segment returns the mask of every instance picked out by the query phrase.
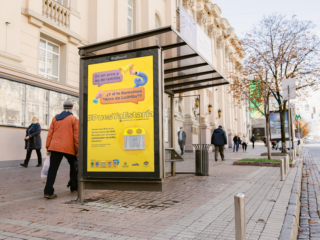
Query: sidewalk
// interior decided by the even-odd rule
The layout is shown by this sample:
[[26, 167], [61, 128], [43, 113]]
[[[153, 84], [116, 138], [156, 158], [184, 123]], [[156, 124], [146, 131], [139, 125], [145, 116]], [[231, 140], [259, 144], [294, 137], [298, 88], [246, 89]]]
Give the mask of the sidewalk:
[[[163, 185], [163, 192], [131, 192], [109, 191], [86, 191], [87, 203], [83, 205], [74, 204], [70, 201], [78, 197], [76, 193], [70, 193], [66, 187], [69, 169], [67, 162], [61, 165], [55, 186], [55, 192], [59, 198], [52, 200], [43, 199], [44, 180], [40, 179], [40, 169], [33, 167], [25, 168], [10, 168], [0, 169], [0, 239], [12, 237], [11, 239], [234, 239], [234, 213], [233, 196], [239, 192], [244, 192], [246, 196], [247, 239], [278, 239], [285, 214], [296, 170], [292, 168], [285, 182], [280, 181], [279, 168], [274, 168], [250, 166], [232, 166], [233, 161], [245, 157], [257, 157], [267, 149], [259, 143], [253, 150], [250, 144], [247, 153], [243, 153], [241, 148], [238, 153], [233, 153], [231, 149], [226, 149], [226, 162], [214, 162], [214, 153], [210, 152], [210, 176], [202, 177], [191, 175], [179, 175], [165, 179]], [[194, 171], [194, 154], [188, 153], [185, 157], [185, 162], [177, 164], [177, 171]]]

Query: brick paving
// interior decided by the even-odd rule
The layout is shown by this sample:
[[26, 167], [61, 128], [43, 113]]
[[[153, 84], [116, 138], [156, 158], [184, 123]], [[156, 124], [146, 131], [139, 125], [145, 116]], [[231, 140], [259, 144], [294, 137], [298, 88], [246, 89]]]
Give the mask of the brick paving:
[[[247, 153], [233, 153], [230, 149], [226, 149], [226, 162], [214, 161], [214, 153], [210, 153], [210, 176], [202, 177], [191, 175], [178, 175], [174, 177], [164, 179], [163, 192], [152, 192], [86, 191], [87, 204], [81, 205], [71, 202], [78, 194], [68, 192], [66, 185], [68, 181], [68, 163], [63, 163], [59, 171], [55, 187], [58, 198], [53, 200], [47, 200], [43, 198], [43, 189], [45, 180], [40, 179], [40, 169], [32, 167], [27, 169], [21, 168], [10, 168], [0, 169], [0, 239], [156, 239], [234, 239], [234, 215], [233, 196], [239, 192], [244, 192], [246, 196], [247, 239], [277, 239], [280, 233], [291, 189], [296, 170], [292, 168], [285, 182], [280, 182], [279, 168], [273, 168], [249, 166], [235, 166], [231, 163], [237, 159], [245, 157], [255, 157], [266, 149], [261, 145], [257, 145], [253, 151], [250, 145]], [[194, 171], [194, 154], [188, 153], [185, 157], [185, 162], [177, 165], [177, 171]]]
[[304, 145], [305, 156], [304, 161], [303, 169], [301, 199], [300, 198], [301, 204], [300, 224], [299, 228], [298, 239], [312, 239], [310, 240], [320, 239], [320, 219], [319, 215], [320, 205], [320, 173], [319, 175], [320, 167], [320, 143], [315, 142]]

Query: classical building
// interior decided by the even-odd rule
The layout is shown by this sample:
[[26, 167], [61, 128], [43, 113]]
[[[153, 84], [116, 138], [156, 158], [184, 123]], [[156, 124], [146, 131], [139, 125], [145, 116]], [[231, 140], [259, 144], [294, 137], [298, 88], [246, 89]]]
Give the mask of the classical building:
[[[1, 150], [0, 164], [9, 166], [14, 165], [25, 158], [24, 139], [26, 128], [30, 125], [32, 116], [38, 117], [42, 128], [43, 155], [45, 155], [45, 143], [47, 132], [53, 117], [62, 110], [63, 100], [70, 99], [75, 102], [74, 115], [78, 116], [79, 112], [78, 98], [79, 90], [79, 62], [78, 47], [170, 25], [175, 26], [179, 31], [179, 6], [183, 6], [189, 15], [194, 19], [211, 41], [212, 51], [212, 65], [222, 74], [226, 77], [235, 72], [235, 66], [240, 63], [244, 56], [244, 52], [234, 32], [227, 19], [221, 17], [221, 8], [207, 0], [30, 0], [1, 1], [0, 46], [0, 141]], [[192, 143], [198, 143], [199, 126], [200, 121], [202, 134], [202, 142], [210, 144], [211, 132], [221, 124], [227, 133], [230, 145], [233, 134], [248, 134], [249, 121], [245, 107], [234, 101], [229, 91], [229, 85], [186, 93], [177, 97], [175, 103], [175, 115], [176, 127], [184, 126], [187, 136], [187, 143], [186, 150], [193, 151]], [[191, 95], [200, 95], [200, 106], [197, 106], [197, 97], [185, 97]], [[199, 107], [202, 112], [199, 116]]]

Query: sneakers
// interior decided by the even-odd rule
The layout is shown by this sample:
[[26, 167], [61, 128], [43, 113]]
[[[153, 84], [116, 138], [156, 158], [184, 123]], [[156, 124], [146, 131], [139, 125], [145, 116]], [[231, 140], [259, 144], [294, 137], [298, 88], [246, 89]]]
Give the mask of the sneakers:
[[19, 164], [23, 167], [28, 168], [28, 165], [23, 163], [24, 164]]
[[38, 165], [35, 166], [37, 167], [42, 167], [42, 164], [38, 164]]
[[51, 195], [44, 195], [44, 198], [51, 199], [57, 198], [57, 195], [53, 194]]
[[218, 161], [216, 158], [215, 161]]

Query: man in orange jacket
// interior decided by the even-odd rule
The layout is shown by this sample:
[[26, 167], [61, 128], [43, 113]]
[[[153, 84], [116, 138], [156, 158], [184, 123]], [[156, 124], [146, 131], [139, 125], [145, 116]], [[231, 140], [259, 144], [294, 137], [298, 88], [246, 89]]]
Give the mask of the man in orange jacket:
[[50, 199], [56, 198], [58, 196], [54, 194], [54, 190], [53, 186], [56, 178], [57, 172], [63, 157], [67, 159], [70, 165], [70, 179], [69, 183], [71, 192], [76, 191], [77, 189], [77, 174], [74, 163], [77, 159], [78, 151], [78, 140], [79, 120], [73, 116], [72, 112], [73, 104], [70, 100], [66, 100], [63, 105], [64, 111], [53, 118], [50, 127], [47, 137], [46, 146], [47, 151], [47, 155], [50, 155], [50, 167], [49, 167], [46, 185], [44, 191], [44, 197]]

